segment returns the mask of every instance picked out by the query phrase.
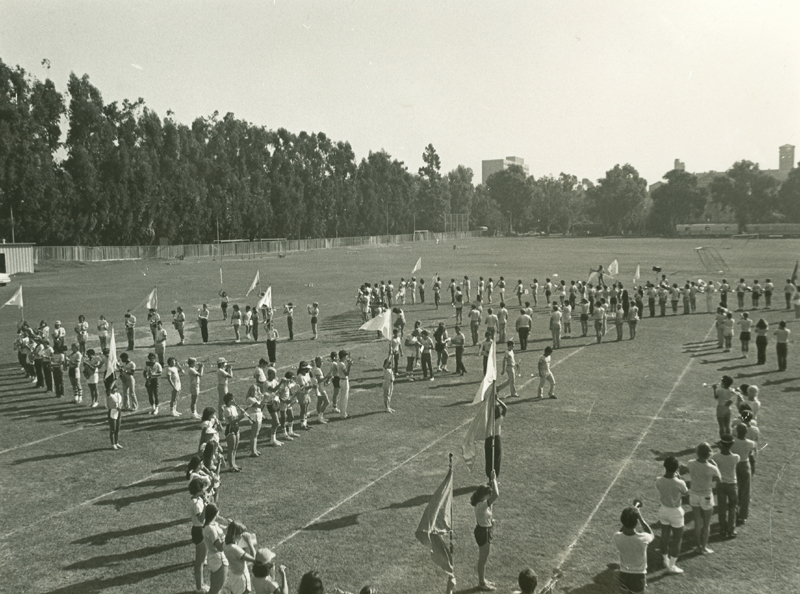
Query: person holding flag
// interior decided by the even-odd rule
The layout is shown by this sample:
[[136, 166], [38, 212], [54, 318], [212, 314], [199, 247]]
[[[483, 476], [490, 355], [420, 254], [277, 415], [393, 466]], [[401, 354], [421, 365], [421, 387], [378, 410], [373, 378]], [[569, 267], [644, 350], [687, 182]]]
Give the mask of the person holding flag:
[[[453, 455], [450, 454], [449, 470], [445, 478], [433, 495], [425, 510], [415, 533], [416, 538], [424, 546], [430, 550], [432, 561], [447, 573], [448, 577], [447, 593], [455, 592], [456, 583], [454, 573], [452, 535], [453, 474]], [[449, 548], [445, 541], [446, 534], [451, 538]]]
[[475, 511], [476, 523], [474, 534], [475, 540], [479, 547], [479, 555], [477, 568], [478, 576], [478, 582], [477, 591], [495, 591], [495, 585], [487, 580], [485, 576], [486, 567], [491, 550], [491, 545], [493, 538], [493, 517], [492, 506], [499, 496], [499, 489], [494, 469], [490, 475], [489, 485], [482, 485], [472, 494], [470, 502]]

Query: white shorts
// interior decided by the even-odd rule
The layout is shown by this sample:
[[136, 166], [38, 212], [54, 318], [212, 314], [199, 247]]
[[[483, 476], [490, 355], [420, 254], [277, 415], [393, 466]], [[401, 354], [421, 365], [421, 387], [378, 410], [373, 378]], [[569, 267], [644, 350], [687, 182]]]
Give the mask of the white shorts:
[[215, 573], [220, 570], [224, 566], [228, 566], [228, 561], [224, 554], [220, 553], [215, 553], [207, 556], [207, 561], [209, 569], [211, 573]]
[[674, 528], [680, 528], [684, 527], [684, 511], [682, 507], [668, 507], [661, 505], [657, 515], [659, 523], [663, 525], [668, 525]]
[[689, 501], [690, 504], [693, 508], [698, 507], [705, 511], [713, 511], [715, 503], [713, 492], [706, 495], [698, 495], [690, 492]]

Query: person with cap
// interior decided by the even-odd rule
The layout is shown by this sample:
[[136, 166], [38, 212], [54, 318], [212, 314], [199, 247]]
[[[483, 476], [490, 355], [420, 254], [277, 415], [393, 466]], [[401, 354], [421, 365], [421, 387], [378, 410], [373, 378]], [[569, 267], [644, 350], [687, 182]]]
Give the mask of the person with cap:
[[286, 573], [287, 569], [284, 565], [276, 565], [275, 560], [276, 555], [269, 548], [261, 548], [256, 552], [255, 559], [252, 565], [253, 581], [252, 579], [253, 594], [289, 594], [289, 587]]
[[284, 312], [286, 316], [289, 338], [290, 341], [293, 341], [294, 336], [293, 329], [293, 321], [294, 307], [292, 302], [288, 302], [288, 303], [284, 305]]
[[150, 415], [157, 415], [159, 412], [159, 380], [163, 371], [161, 364], [157, 361], [155, 353], [148, 353], [147, 360], [143, 372], [145, 379], [145, 385], [151, 407]]
[[61, 321], [56, 320], [52, 333], [53, 346], [55, 348], [66, 347], [65, 343], [66, 331], [63, 327]]
[[678, 459], [670, 455], [664, 460], [663, 464], [665, 471], [664, 475], [656, 479], [655, 485], [659, 495], [660, 503], [658, 514], [658, 520], [661, 527], [660, 547], [665, 567], [668, 573], [683, 574], [683, 569], [677, 566], [677, 562], [681, 547], [681, 543], [684, 529], [684, 513], [682, 505], [682, 497], [688, 493], [688, 487], [678, 474], [680, 466]]
[[[620, 530], [614, 534], [612, 540], [619, 553], [619, 578], [620, 590], [625, 593], [636, 594], [644, 592], [646, 588], [647, 560], [647, 547], [655, 538], [652, 529], [642, 516], [639, 504], [625, 509], [621, 512], [620, 521], [622, 525]], [[643, 532], [636, 531], [637, 524], [641, 525]]]
[[210, 311], [208, 308], [207, 304], [204, 303], [198, 311], [198, 322], [200, 329], [203, 343], [208, 343], [209, 336], [208, 333], [208, 323], [210, 315]]
[[138, 402], [135, 390], [136, 386], [135, 374], [136, 368], [136, 364], [132, 361], [127, 353], [121, 353], [118, 368], [122, 386], [122, 410], [135, 411], [138, 409]]
[[710, 531], [711, 520], [715, 503], [713, 491], [714, 483], [720, 481], [722, 475], [711, 457], [712, 450], [708, 443], [700, 443], [696, 449], [696, 458], [688, 462], [687, 466], [691, 480], [691, 485], [689, 493], [689, 502], [693, 511], [696, 541], [697, 543], [696, 552], [700, 554], [709, 554], [714, 552], [708, 546], [708, 542]]
[[729, 434], [724, 434], [718, 443], [720, 450], [711, 457], [719, 470], [721, 477], [717, 489], [718, 503], [717, 501], [720, 532], [721, 537], [734, 538], [737, 534], [735, 529], [737, 516], [738, 502], [737, 475], [736, 469], [741, 457], [737, 454], [732, 453], [731, 449], [734, 443], [734, 438]]
[[224, 397], [228, 391], [228, 383], [233, 377], [231, 366], [223, 356], [217, 359], [217, 380], [218, 402], [217, 410], [222, 410]]
[[124, 316], [124, 320], [127, 340], [128, 342], [127, 350], [133, 351], [135, 347], [135, 331], [136, 317], [128, 309]]

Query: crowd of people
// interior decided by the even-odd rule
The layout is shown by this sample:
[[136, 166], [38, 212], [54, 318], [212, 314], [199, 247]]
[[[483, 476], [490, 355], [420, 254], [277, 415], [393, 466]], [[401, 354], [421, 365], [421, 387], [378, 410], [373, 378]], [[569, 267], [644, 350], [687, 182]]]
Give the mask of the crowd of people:
[[[772, 308], [773, 282], [746, 284], [742, 279], [733, 291], [727, 281], [670, 283], [664, 275], [660, 281], [634, 285], [630, 290], [601, 271], [592, 282], [535, 280], [526, 287], [520, 278], [507, 296], [506, 280], [479, 277], [474, 289], [468, 275], [446, 285], [438, 274], [427, 287], [423, 278], [401, 279], [396, 290], [392, 281], [362, 284], [355, 299], [364, 321], [392, 310], [392, 336], [382, 367], [384, 409], [391, 413], [395, 379], [434, 381], [437, 373], [467, 374], [463, 353], [470, 345], [478, 350], [485, 374], [493, 345], [505, 345], [501, 375], [508, 375], [509, 397], [517, 396], [516, 379], [520, 374], [507, 303], [516, 298], [518, 310], [513, 326], [521, 351], [527, 351], [534, 328], [535, 307], [547, 321], [550, 344], [538, 358], [535, 375], [539, 377], [538, 396], [556, 397], [550, 354], [572, 335], [573, 316], [579, 321], [582, 337], [587, 337], [592, 319], [597, 343], [602, 342], [609, 324], [615, 324], [616, 340], [622, 340], [625, 324], [633, 341], [641, 317], [666, 316], [669, 301], [672, 315], [695, 313], [700, 294], [705, 296], [707, 312], [716, 312], [718, 347], [730, 351], [734, 326], [739, 325], [742, 356], [748, 357], [751, 332], [755, 333], [759, 365], [765, 362], [769, 326], [762, 317], [754, 324], [744, 306], [744, 295], [751, 294], [753, 308]], [[259, 457], [259, 434], [268, 419], [269, 446], [280, 447], [314, 426], [327, 424], [326, 416], [334, 412], [347, 420], [352, 360], [346, 349], [314, 357], [281, 374], [276, 366], [278, 338], [272, 306], [231, 304], [227, 293], [220, 291], [222, 319], [233, 327], [233, 342], [259, 341], [259, 325], [265, 330], [266, 356], [258, 361], [240, 404], [230, 386], [234, 379], [232, 362], [221, 356], [216, 361], [217, 406], [198, 409], [201, 379], [205, 373], [204, 361], [190, 356], [184, 366], [167, 353], [168, 334], [155, 307], [146, 314], [153, 345], [141, 370], [152, 415], [159, 415], [161, 385], [168, 384], [171, 416], [181, 416], [183, 379], [188, 377], [189, 413], [200, 425], [199, 449], [187, 468], [195, 562], [195, 585], [197, 592], [289, 592], [285, 569], [242, 523], [219, 516], [219, 488], [223, 471], [241, 472], [237, 459], [243, 425], [249, 423], [249, 455]], [[707, 554], [710, 519], [715, 502], [711, 481], [717, 481], [721, 535], [736, 536], [735, 525], [746, 522], [749, 506], [749, 490], [758, 448], [758, 387], [742, 385], [735, 391], [728, 375], [713, 387], [719, 425], [719, 455], [706, 443], [697, 447], [696, 458], [683, 467], [673, 456], [664, 461], [665, 475], [656, 482], [660, 499], [661, 549], [666, 570], [676, 574], [683, 571], [677, 564], [683, 530], [682, 498], [688, 496], [694, 519], [698, 553]], [[21, 367], [33, 384], [58, 398], [65, 397], [64, 374], [69, 379], [75, 404], [83, 403], [83, 382], [87, 384], [92, 409], [100, 405], [99, 383], [103, 385], [112, 449], [123, 449], [119, 439], [123, 414], [139, 409], [136, 378], [138, 369], [130, 354], [136, 347], [136, 318], [130, 310], [124, 315], [127, 349], [112, 366], [109, 322], [101, 314], [97, 324], [98, 350], [89, 347], [89, 323], [79, 315], [72, 342], [59, 320], [51, 330], [44, 320], [36, 328], [21, 322], [15, 345]], [[621, 578], [630, 592], [636, 592], [644, 575], [641, 553], [652, 539], [638, 507], [623, 510], [621, 531], [614, 537], [621, 554]], [[496, 587], [484, 575], [491, 537], [491, 506], [499, 494], [495, 472], [499, 473], [499, 460], [493, 462], [488, 486], [472, 496], [478, 522], [475, 535], [480, 551], [478, 589], [490, 591]], [[428, 330], [419, 319], [407, 330], [404, 306], [424, 304], [430, 286], [435, 310], [448, 301], [453, 310], [452, 336], [444, 320]], [[775, 332], [779, 369], [785, 371], [790, 331], [783, 320]], [[186, 345], [186, 314], [180, 306], [171, 312], [179, 346]], [[204, 303], [196, 317], [202, 343], [208, 343], [210, 311]], [[321, 577], [314, 572], [302, 576], [299, 593], [321, 591]], [[308, 306], [313, 340], [319, 338], [320, 307], [316, 302]], [[289, 340], [294, 340], [294, 304], [283, 305]], [[532, 592], [537, 583], [532, 569], [520, 574], [520, 589]], [[798, 299], [797, 288], [789, 280], [784, 288], [787, 309]], [[736, 291], [738, 311], [728, 310], [728, 294]], [[691, 476], [691, 490], [680, 477], [683, 472]], [[731, 407], [735, 407], [736, 424], [731, 428]], [[452, 355], [456, 360], [452, 373], [447, 366]]]

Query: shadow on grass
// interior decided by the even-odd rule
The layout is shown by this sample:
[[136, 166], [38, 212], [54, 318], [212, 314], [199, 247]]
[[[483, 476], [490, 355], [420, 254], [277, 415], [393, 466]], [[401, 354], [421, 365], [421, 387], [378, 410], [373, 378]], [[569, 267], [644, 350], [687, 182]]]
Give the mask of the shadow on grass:
[[566, 590], [569, 594], [606, 594], [619, 591], [619, 586], [618, 573], [619, 565], [615, 563], [610, 563], [604, 570], [592, 577], [592, 583]]
[[752, 363], [745, 363], [741, 365], [734, 365], [725, 367], [721, 367], [717, 369], [720, 371], [726, 371], [745, 368], [750, 367], [756, 366], [758, 364], [754, 362]]
[[103, 546], [114, 540], [131, 536], [136, 536], [148, 533], [156, 532], [176, 526], [187, 524], [187, 520], [182, 518], [165, 522], [142, 525], [127, 529], [104, 532], [74, 540], [71, 544], [88, 544], [94, 546]]
[[738, 373], [735, 378], [744, 378], [755, 377], [769, 374], [774, 373], [778, 373], [778, 369], [772, 369], [768, 370], [750, 373]]
[[775, 380], [767, 380], [763, 382], [763, 386], [769, 386], [782, 384], [800, 380], [800, 377], [793, 378], [786, 378]]
[[121, 563], [163, 553], [172, 549], [189, 545], [187, 539], [169, 543], [145, 547], [137, 550], [107, 555], [101, 555], [84, 560], [76, 562], [64, 567], [65, 570], [74, 570], [97, 569], [105, 567], [121, 565]]
[[662, 451], [651, 449], [650, 452], [655, 456], [655, 460], [662, 462], [669, 456], [674, 456], [678, 458], [689, 455], [694, 454], [695, 450], [694, 446], [678, 451]]
[[735, 357], [730, 357], [722, 359], [712, 360], [708, 359], [704, 359], [699, 362], [702, 364], [714, 364], [723, 363], [731, 361], [741, 361], [740, 355]]
[[186, 487], [184, 486], [179, 488], [164, 490], [132, 496], [120, 497], [113, 499], [104, 499], [96, 502], [94, 505], [101, 506], [114, 506], [118, 511], [134, 503], [139, 503], [162, 498], [181, 493], [182, 494], [186, 492]]
[[[179, 571], [185, 571], [192, 567], [192, 562], [174, 564], [157, 568], [128, 573], [120, 576], [104, 577], [100, 577], [49, 591], [43, 594], [99, 594], [111, 588], [118, 588], [122, 586], [130, 586], [158, 576]], [[182, 541], [179, 545], [185, 545]]]
[[99, 452], [109, 451], [111, 447], [104, 447], [100, 448], [94, 448], [87, 450], [72, 452], [66, 452], [32, 457], [14, 460], [11, 465], [18, 465], [35, 462], [52, 460], [77, 456]]

